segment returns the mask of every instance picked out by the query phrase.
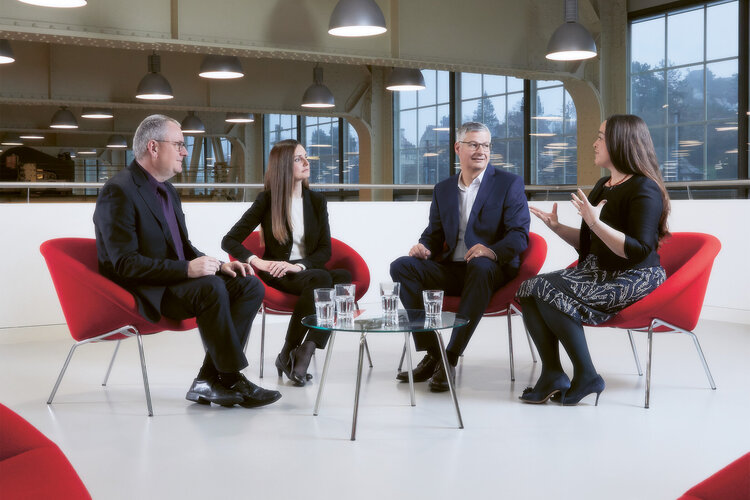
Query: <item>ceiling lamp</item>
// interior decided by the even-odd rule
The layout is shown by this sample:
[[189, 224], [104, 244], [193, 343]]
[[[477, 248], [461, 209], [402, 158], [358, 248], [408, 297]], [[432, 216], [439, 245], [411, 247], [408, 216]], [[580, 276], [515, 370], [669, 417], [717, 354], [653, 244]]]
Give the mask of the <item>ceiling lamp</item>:
[[7, 146], [22, 146], [23, 143], [17, 134], [7, 133], [3, 139], [0, 143], [0, 145]]
[[174, 96], [170, 85], [166, 78], [160, 74], [160, 56], [154, 53], [148, 57], [148, 72], [141, 80], [137, 88], [136, 98], [148, 100], [161, 100], [172, 99]]
[[313, 69], [313, 83], [306, 90], [303, 96], [301, 107], [318, 108], [330, 108], [335, 106], [334, 97], [330, 90], [322, 83], [323, 79], [323, 69], [317, 66]]
[[109, 119], [114, 117], [112, 109], [97, 108], [83, 108], [81, 115], [82, 118], [97, 119]]
[[181, 124], [182, 133], [198, 134], [206, 132], [205, 126], [201, 120], [197, 117], [193, 111], [189, 111], [187, 116], [183, 120]]
[[356, 37], [371, 36], [381, 34], [387, 31], [384, 15], [374, 0], [339, 0], [331, 15], [329, 25], [328, 33], [335, 36], [348, 37]]
[[44, 136], [40, 134], [29, 133], [25, 133], [20, 135], [19, 136], [20, 139], [35, 140], [40, 140], [44, 139]]
[[411, 91], [422, 90], [426, 88], [425, 81], [421, 71], [419, 69], [407, 68], [393, 68], [386, 83], [386, 89], [393, 91]]
[[250, 123], [255, 121], [253, 113], [233, 112], [227, 112], [226, 115], [225, 122], [234, 123]]
[[241, 64], [238, 57], [233, 56], [213, 55], [207, 55], [203, 60], [200, 68], [199, 75], [204, 78], [217, 79], [229, 79], [240, 78], [244, 76]]
[[62, 129], [78, 129], [78, 124], [76, 119], [72, 112], [63, 106], [53, 115], [50, 126], [51, 128]]
[[12, 49], [8, 40], [6, 39], [0, 39], [0, 64], [6, 64], [14, 62], [15, 58]]
[[116, 134], [118, 135], [111, 135], [108, 140], [106, 147], [108, 148], [123, 149], [128, 147], [126, 139], [122, 135]]
[[20, 2], [32, 5], [45, 7], [64, 8], [70, 8], [81, 7], [87, 5], [87, 0], [19, 0]]
[[578, 22], [578, 9], [577, 0], [564, 0], [564, 11], [565, 23], [556, 29], [549, 41], [548, 45], [546, 58], [551, 60], [566, 61], [582, 60], [591, 58], [597, 55], [595, 42], [587, 29]]

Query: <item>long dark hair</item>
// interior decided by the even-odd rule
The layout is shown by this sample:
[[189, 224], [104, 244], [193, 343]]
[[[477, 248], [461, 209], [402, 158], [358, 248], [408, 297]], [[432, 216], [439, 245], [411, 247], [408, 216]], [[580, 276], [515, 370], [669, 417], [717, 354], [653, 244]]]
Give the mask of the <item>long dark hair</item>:
[[[271, 194], [271, 210], [272, 234], [279, 243], [286, 243], [290, 235], [291, 221], [291, 205], [294, 182], [293, 170], [294, 166], [294, 155], [296, 148], [302, 143], [293, 139], [278, 141], [270, 151], [267, 171], [265, 177], [264, 188]], [[308, 180], [303, 180], [303, 187], [308, 187]]]
[[640, 117], [633, 115], [613, 115], [606, 119], [605, 132], [605, 143], [611, 160], [616, 169], [624, 174], [641, 175], [645, 176], [657, 183], [661, 192], [663, 205], [662, 212], [659, 222], [659, 241], [669, 235], [667, 219], [671, 209], [669, 197], [665, 187], [650, 134], [647, 125]]

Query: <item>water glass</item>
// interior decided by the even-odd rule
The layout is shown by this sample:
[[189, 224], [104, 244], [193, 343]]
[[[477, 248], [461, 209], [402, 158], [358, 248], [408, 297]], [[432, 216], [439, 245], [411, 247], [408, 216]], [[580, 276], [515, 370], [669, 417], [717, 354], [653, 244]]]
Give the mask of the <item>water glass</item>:
[[435, 317], [441, 315], [444, 292], [441, 290], [423, 290], [423, 300], [425, 311], [427, 317]]
[[346, 319], [352, 319], [354, 315], [355, 303], [355, 284], [335, 284], [335, 296], [336, 310], [339, 320]]
[[380, 284], [381, 301], [382, 311], [384, 316], [397, 316], [398, 312], [398, 304], [400, 288], [400, 283], [396, 282], [385, 282]]
[[323, 326], [332, 326], [334, 321], [335, 303], [334, 299], [335, 295], [335, 290], [331, 288], [322, 288], [318, 289], [314, 289], [314, 299], [318, 325]]

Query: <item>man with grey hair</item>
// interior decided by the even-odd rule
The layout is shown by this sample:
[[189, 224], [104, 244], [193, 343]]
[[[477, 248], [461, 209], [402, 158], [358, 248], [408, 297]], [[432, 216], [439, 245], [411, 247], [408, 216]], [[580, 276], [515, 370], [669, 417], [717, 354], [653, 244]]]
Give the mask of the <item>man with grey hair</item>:
[[151, 115], [142, 121], [133, 137], [135, 161], [114, 176], [103, 186], [97, 199], [94, 218], [100, 272], [130, 291], [136, 299], [141, 315], [156, 323], [163, 316], [177, 320], [196, 317], [206, 354], [201, 368], [186, 396], [188, 400], [203, 404], [213, 403], [225, 406], [257, 407], [273, 403], [281, 397], [280, 392], [262, 389], [246, 379], [241, 370], [248, 366], [243, 350], [253, 320], [263, 299], [264, 288], [249, 264], [237, 262], [224, 263], [197, 250], [190, 242], [180, 200], [176, 190], [167, 180], [182, 171], [183, 160], [187, 153], [180, 123], [164, 115]]
[[[408, 256], [398, 258], [389, 266], [393, 281], [401, 283], [400, 296], [403, 305], [409, 309], [423, 309], [422, 291], [426, 289], [442, 289], [448, 295], [461, 296], [458, 313], [469, 318], [469, 324], [453, 330], [446, 352], [449, 366], [443, 369], [437, 339], [431, 335], [414, 335], [416, 350], [428, 352], [413, 372], [414, 382], [429, 380], [432, 392], [448, 391], [448, 376], [455, 380], [455, 365], [465, 349], [494, 292], [517, 275], [520, 265], [519, 255], [527, 248], [530, 217], [522, 178], [489, 165], [491, 133], [483, 123], [469, 122], [459, 127], [454, 148], [460, 163], [460, 172], [436, 184], [434, 188], [428, 223], [417, 244], [410, 249]], [[400, 372], [396, 378], [408, 382], [408, 372]]]

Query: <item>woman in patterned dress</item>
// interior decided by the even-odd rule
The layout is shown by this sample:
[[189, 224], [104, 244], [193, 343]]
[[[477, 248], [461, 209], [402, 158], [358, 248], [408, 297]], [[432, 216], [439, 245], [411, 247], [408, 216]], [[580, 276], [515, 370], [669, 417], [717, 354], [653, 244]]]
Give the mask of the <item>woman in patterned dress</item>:
[[[632, 115], [613, 115], [601, 124], [594, 146], [595, 166], [609, 170], [610, 175], [599, 180], [587, 198], [580, 189], [572, 195], [572, 203], [582, 218], [580, 229], [559, 223], [556, 202], [549, 213], [533, 207], [529, 209], [561, 238], [579, 251], [579, 261], [576, 267], [536, 276], [522, 283], [517, 296], [523, 309], [524, 322], [538, 350], [542, 363], [542, 371], [534, 387], [525, 389], [519, 399], [528, 403], [543, 403], [552, 397], [566, 405], [575, 405], [587, 395], [596, 393], [596, 404], [606, 384], [594, 367], [587, 345], [582, 324], [600, 324], [611, 318], [619, 311], [646, 296], [667, 279], [657, 252], [660, 241], [668, 235], [667, 221], [670, 205], [647, 126], [639, 117]], [[573, 364], [574, 373], [571, 381], [562, 369], [559, 353], [561, 343]]]

